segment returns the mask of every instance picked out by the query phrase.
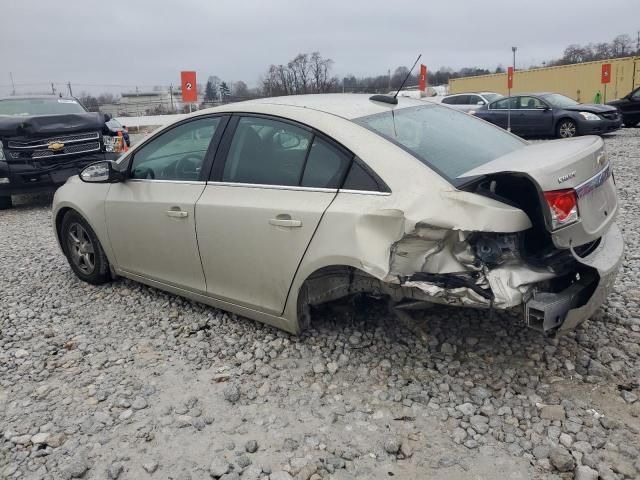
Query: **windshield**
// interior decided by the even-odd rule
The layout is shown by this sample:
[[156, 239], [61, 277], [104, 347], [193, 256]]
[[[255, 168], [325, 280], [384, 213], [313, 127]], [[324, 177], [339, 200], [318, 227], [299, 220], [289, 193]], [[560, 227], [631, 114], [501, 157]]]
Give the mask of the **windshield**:
[[47, 115], [77, 113], [86, 113], [86, 111], [76, 100], [51, 97], [51, 99], [45, 98], [11, 99], [0, 100], [0, 115], [22, 116], [35, 115]]
[[456, 111], [452, 109], [432, 104], [398, 109], [356, 119], [355, 122], [375, 132], [409, 152], [422, 162], [446, 178], [454, 185], [459, 185], [465, 182], [455, 180], [462, 174], [499, 157], [527, 145], [524, 141], [496, 127], [467, 114]]
[[496, 93], [482, 93], [483, 97], [490, 103], [496, 100], [504, 97], [503, 95]]
[[563, 95], [557, 94], [551, 94], [543, 97], [546, 102], [550, 103], [554, 107], [561, 108], [565, 108], [563, 107], [578, 105], [579, 103], [572, 99]]

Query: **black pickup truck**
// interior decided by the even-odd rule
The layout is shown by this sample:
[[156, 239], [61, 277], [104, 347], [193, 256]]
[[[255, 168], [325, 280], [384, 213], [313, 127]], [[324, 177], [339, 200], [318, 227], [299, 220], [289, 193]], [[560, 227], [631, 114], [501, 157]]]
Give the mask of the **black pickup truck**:
[[76, 98], [50, 96], [13, 96], [0, 99], [0, 210], [12, 207], [11, 195], [31, 193], [51, 192], [90, 163], [101, 160], [118, 158], [124, 142], [118, 135], [108, 115], [87, 111]]

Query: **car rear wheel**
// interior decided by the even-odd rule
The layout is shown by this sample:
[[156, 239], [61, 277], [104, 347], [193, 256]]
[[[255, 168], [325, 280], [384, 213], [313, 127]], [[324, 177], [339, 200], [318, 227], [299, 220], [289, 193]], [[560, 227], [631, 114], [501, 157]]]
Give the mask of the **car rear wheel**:
[[70, 265], [75, 274], [83, 281], [96, 285], [102, 284], [111, 280], [110, 270], [108, 260], [97, 237], [87, 222], [77, 212], [71, 211], [63, 217], [60, 233], [61, 242]]
[[577, 127], [576, 123], [572, 120], [568, 119], [563, 119], [558, 123], [557, 130], [557, 138], [569, 138], [573, 137], [577, 135]]
[[0, 210], [3, 210], [12, 208], [12, 200], [11, 196], [0, 196]]

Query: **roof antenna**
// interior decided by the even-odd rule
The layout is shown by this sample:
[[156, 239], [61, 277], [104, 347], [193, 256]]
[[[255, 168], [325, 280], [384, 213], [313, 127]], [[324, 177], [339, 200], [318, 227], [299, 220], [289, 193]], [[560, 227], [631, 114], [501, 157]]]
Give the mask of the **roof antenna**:
[[410, 76], [413, 70], [420, 59], [422, 54], [419, 54], [416, 60], [406, 76], [403, 81], [399, 88], [393, 96], [387, 95], [372, 95], [369, 99], [373, 101], [377, 101], [394, 105], [398, 104], [397, 96], [404, 86], [406, 82]]
[[401, 91], [412, 72], [416, 65], [420, 59], [421, 58], [421, 54], [419, 54], [417, 58], [412, 67], [403, 81], [400, 87], [397, 91], [394, 96], [395, 99], [400, 91]]

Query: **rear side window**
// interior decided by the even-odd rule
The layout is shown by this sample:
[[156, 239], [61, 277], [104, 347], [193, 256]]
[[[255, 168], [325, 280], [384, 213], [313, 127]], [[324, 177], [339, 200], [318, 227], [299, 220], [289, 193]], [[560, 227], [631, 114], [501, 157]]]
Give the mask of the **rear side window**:
[[455, 104], [457, 101], [457, 97], [447, 97], [442, 99], [442, 103], [445, 104]]
[[351, 159], [352, 158], [331, 144], [316, 136], [310, 150], [302, 179], [301, 186], [305, 187], [328, 188], [338, 188]]
[[312, 133], [300, 127], [284, 122], [258, 117], [241, 117], [238, 123], [225, 164], [222, 181], [229, 182], [287, 186], [298, 186], [300, 181], [312, 136]]
[[526, 146], [526, 142], [500, 129], [474, 117], [454, 110], [433, 104], [395, 109], [353, 120], [407, 151], [419, 160], [440, 174], [454, 185], [460, 185], [467, 180], [455, 180], [464, 173], [510, 152]]
[[388, 189], [382, 182], [375, 178], [374, 174], [369, 172], [361, 165], [359, 161], [354, 160], [345, 180], [342, 188], [346, 190], [355, 190], [375, 192], [378, 191], [388, 191]]

